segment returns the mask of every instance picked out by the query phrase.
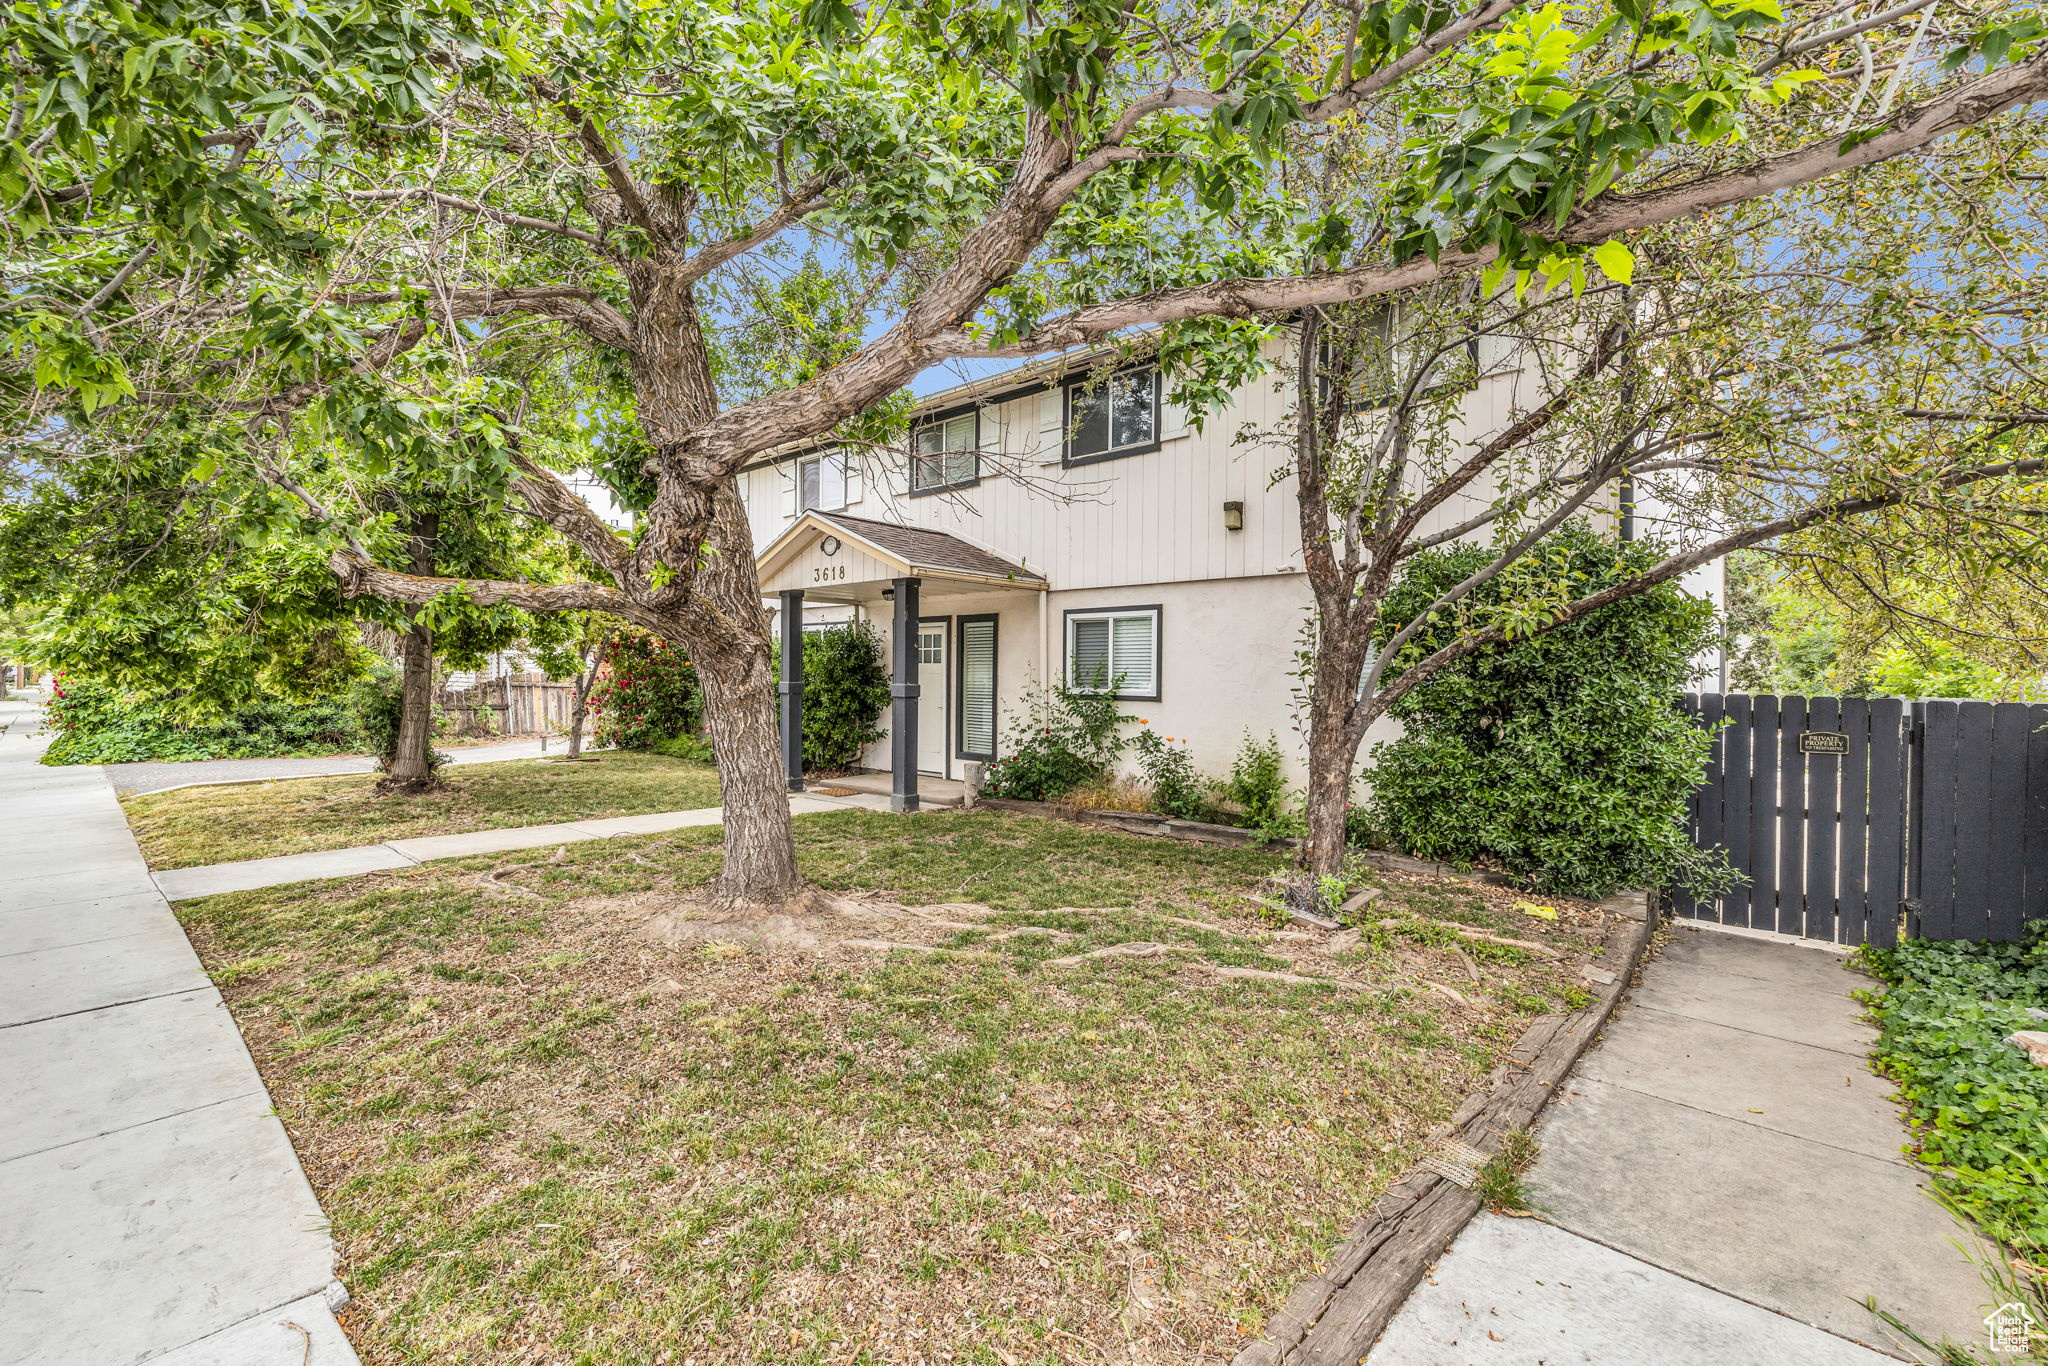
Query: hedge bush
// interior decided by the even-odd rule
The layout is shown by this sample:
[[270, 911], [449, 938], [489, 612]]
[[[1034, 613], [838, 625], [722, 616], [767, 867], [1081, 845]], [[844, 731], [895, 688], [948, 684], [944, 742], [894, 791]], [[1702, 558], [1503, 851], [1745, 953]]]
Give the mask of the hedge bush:
[[[1512, 639], [1451, 666], [1404, 695], [1390, 711], [1406, 727], [1403, 738], [1374, 747], [1369, 778], [1372, 827], [1412, 854], [1459, 864], [1495, 864], [1529, 888], [1560, 895], [1599, 897], [1625, 887], [1683, 885], [1703, 894], [1734, 880], [1725, 858], [1696, 851], [1684, 831], [1686, 810], [1711, 742], [1676, 709], [1696, 657], [1716, 630], [1712, 606], [1669, 585], [1620, 600], [1563, 627], [1514, 640], [1514, 629], [1550, 620], [1556, 606], [1620, 581], [1656, 562], [1650, 546], [1614, 545], [1577, 523], [1546, 539], [1530, 555], [1423, 629], [1389, 665], [1396, 672], [1482, 625], [1504, 622]], [[1386, 601], [1383, 640], [1487, 563], [1494, 553], [1484, 546], [1466, 545], [1418, 555]]]
[[265, 701], [245, 706], [215, 722], [197, 723], [178, 719], [172, 700], [130, 696], [107, 684], [60, 675], [44, 712], [56, 736], [42, 762], [55, 765], [295, 756], [368, 752], [372, 746], [349, 699], [304, 703]]
[[702, 717], [701, 693], [692, 665], [684, 653], [648, 632], [629, 629], [618, 634], [611, 643], [602, 674], [592, 688], [589, 703], [595, 746], [646, 750], [660, 741], [698, 732]]
[[857, 766], [866, 747], [888, 734], [881, 720], [891, 700], [890, 673], [880, 632], [868, 621], [854, 621], [842, 627], [804, 633], [803, 761], [807, 769], [842, 770]]

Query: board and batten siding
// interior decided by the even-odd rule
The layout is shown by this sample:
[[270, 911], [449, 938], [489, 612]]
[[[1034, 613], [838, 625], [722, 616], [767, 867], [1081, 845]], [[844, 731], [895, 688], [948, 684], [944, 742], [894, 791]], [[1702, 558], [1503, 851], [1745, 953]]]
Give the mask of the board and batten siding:
[[[1042, 574], [1056, 591], [1297, 574], [1302, 568], [1294, 480], [1280, 427], [1288, 418], [1290, 377], [1284, 368], [1251, 382], [1197, 431], [1171, 403], [1162, 403], [1160, 446], [1153, 451], [1066, 468], [1062, 464], [1064, 393], [1060, 388], [1015, 397], [981, 408], [982, 479], [979, 485], [951, 492], [911, 497], [901, 455], [869, 452], [847, 513], [949, 532]], [[796, 460], [786, 458], [745, 471], [741, 483], [757, 548], [766, 546], [794, 520]], [[1460, 425], [1471, 438], [1496, 430], [1511, 414], [1520, 372], [1506, 371], [1484, 377], [1469, 398]], [[1453, 525], [1482, 509], [1494, 491], [1488, 487], [1449, 500], [1431, 516], [1424, 530]], [[1225, 502], [1243, 503], [1243, 528], [1232, 532], [1223, 526]], [[1246, 431], [1263, 433], [1267, 439], [1239, 440]]]

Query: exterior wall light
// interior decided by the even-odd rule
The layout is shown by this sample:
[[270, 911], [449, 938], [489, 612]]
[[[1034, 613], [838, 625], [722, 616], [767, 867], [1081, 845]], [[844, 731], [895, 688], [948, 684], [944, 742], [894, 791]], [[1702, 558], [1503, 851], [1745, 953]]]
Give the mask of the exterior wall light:
[[1223, 525], [1227, 531], [1242, 531], [1244, 524], [1244, 504], [1240, 501], [1226, 501], [1223, 505]]

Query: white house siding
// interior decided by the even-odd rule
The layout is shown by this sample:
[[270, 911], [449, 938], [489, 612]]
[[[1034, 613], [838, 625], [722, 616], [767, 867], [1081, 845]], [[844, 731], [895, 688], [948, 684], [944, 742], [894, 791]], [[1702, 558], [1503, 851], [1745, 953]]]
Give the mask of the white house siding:
[[[1162, 442], [1157, 451], [1062, 468], [1063, 393], [1059, 387], [989, 402], [981, 410], [982, 481], [963, 491], [911, 497], [901, 455], [869, 453], [845, 512], [951, 533], [1042, 575], [1051, 586], [1045, 606], [1049, 642], [1041, 641], [1038, 593], [1017, 591], [956, 596], [927, 589], [921, 608], [927, 617], [998, 612], [998, 738], [1006, 738], [1032, 687], [1061, 671], [1066, 610], [1160, 604], [1162, 700], [1128, 705], [1162, 733], [1191, 741], [1196, 766], [1213, 775], [1225, 773], [1246, 732], [1279, 734], [1294, 782], [1303, 779], [1303, 737], [1294, 731], [1295, 654], [1312, 599], [1301, 566], [1298, 513], [1289, 451], [1274, 439], [1290, 408], [1288, 359], [1275, 348], [1279, 370], [1248, 385], [1198, 433], [1167, 404], [1162, 410]], [[744, 472], [743, 488], [757, 549], [776, 539], [796, 517], [796, 461], [786, 458]], [[1467, 400], [1457, 434], [1470, 441], [1499, 430], [1516, 407], [1526, 372], [1504, 368], [1484, 377]], [[1449, 501], [1429, 518], [1425, 531], [1460, 523], [1484, 508], [1495, 492], [1490, 485]], [[1224, 503], [1243, 503], [1243, 529], [1225, 530]], [[885, 770], [890, 761], [886, 740], [868, 750], [866, 765]], [[887, 636], [887, 604], [870, 603], [867, 611]], [[806, 617], [838, 620], [847, 610], [819, 605]], [[1366, 746], [1399, 733], [1391, 723], [1381, 723]]]

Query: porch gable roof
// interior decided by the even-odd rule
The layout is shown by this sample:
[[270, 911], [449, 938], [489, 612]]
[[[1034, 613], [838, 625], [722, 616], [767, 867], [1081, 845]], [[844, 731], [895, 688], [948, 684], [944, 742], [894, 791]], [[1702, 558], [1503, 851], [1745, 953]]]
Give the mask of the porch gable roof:
[[774, 592], [773, 579], [827, 535], [837, 536], [877, 560], [894, 576], [962, 580], [1028, 589], [1046, 589], [1044, 577], [949, 533], [844, 514], [813, 511], [806, 513], [761, 553], [757, 561], [758, 578], [764, 592]]

